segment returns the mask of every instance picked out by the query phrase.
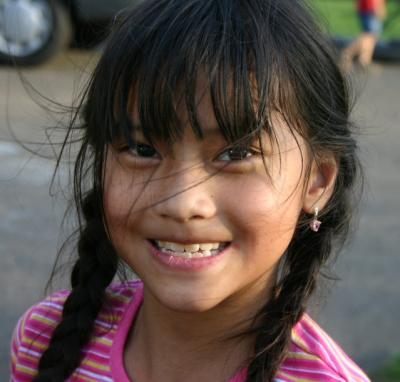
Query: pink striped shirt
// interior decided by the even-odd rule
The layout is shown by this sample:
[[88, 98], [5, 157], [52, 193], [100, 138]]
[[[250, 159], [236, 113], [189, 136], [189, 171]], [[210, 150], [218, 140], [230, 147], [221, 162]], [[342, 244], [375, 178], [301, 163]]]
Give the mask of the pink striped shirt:
[[[143, 284], [139, 281], [130, 281], [122, 284], [113, 284], [108, 289], [107, 297], [108, 305], [100, 313], [95, 322], [95, 327], [91, 340], [83, 350], [84, 357], [80, 365], [68, 380], [70, 382], [96, 382], [100, 381], [109, 382], [130, 382], [123, 363], [123, 351], [126, 338], [139, 309], [143, 298]], [[292, 330], [292, 338], [287, 356], [275, 378], [275, 382], [307, 382], [318, 381], [341, 382], [368, 382], [368, 378], [363, 372], [319, 326], [306, 314]], [[11, 347], [11, 382], [23, 382], [30, 381], [37, 372], [37, 366], [41, 355], [48, 345], [53, 330], [60, 321], [64, 302], [68, 295], [69, 291], [60, 291], [50, 296], [46, 299], [28, 310], [20, 319], [14, 331]], [[229, 382], [244, 382], [246, 378], [245, 368], [232, 378]]]

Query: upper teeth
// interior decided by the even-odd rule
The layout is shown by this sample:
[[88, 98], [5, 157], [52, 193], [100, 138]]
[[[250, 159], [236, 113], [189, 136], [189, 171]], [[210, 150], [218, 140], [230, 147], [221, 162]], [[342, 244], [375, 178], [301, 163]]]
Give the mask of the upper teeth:
[[176, 243], [170, 242], [160, 241], [156, 241], [157, 245], [161, 248], [169, 249], [169, 250], [177, 252], [198, 252], [199, 250], [206, 251], [210, 251], [216, 249], [218, 249], [222, 243], [210, 243], [192, 244], [184, 245]]

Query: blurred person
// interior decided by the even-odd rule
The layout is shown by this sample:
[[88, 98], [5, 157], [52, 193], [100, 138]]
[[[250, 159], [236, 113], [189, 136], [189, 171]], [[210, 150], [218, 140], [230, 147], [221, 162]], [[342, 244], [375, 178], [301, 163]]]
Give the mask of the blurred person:
[[383, 28], [383, 22], [387, 15], [386, 0], [357, 0], [357, 10], [362, 29], [361, 35], [346, 47], [342, 52], [341, 61], [344, 71], [348, 73], [352, 70], [354, 60], [356, 59], [362, 68], [367, 69], [371, 67], [371, 65], [375, 48]]

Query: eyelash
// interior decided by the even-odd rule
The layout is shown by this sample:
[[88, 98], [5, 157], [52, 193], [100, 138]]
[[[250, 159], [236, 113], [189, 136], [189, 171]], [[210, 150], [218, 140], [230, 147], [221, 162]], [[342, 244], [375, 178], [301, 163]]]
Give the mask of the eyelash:
[[[260, 154], [260, 152], [250, 147], [251, 148], [241, 147], [232, 147], [224, 150], [218, 157], [218, 158], [222, 156], [224, 154], [228, 153], [228, 155], [232, 154], [235, 150], [240, 150], [240, 157], [237, 159], [231, 159], [231, 162], [238, 162], [243, 161], [247, 159], [256, 155]], [[242, 156], [243, 152], [245, 152], [248, 154], [243, 155]]]
[[[233, 154], [237, 154], [238, 152], [235, 153], [236, 150], [240, 150], [239, 153], [239, 158], [236, 159], [220, 160], [220, 162], [231, 162], [228, 164], [234, 164], [232, 163], [238, 164], [249, 159], [254, 156], [260, 155], [260, 151], [256, 149], [252, 148], [242, 147], [229, 147], [221, 152], [216, 159], [221, 158], [225, 154], [231, 155]], [[128, 146], [123, 146], [120, 150], [121, 152], [128, 151], [130, 152], [130, 154], [138, 158], [142, 158], [150, 160], [157, 159], [161, 159], [157, 152], [152, 146], [142, 143], [136, 143], [136, 149]], [[142, 150], [148, 150], [148, 149], [152, 150], [153, 156], [140, 155], [138, 151], [142, 151], [142, 155], [145, 152]], [[158, 154], [158, 158], [154, 158], [154, 154]], [[242, 154], [245, 152], [244, 156]]]
[[141, 150], [149, 149], [149, 148], [154, 151], [154, 154], [157, 154], [157, 151], [151, 146], [146, 144], [140, 143], [136, 143], [136, 149], [128, 146], [125, 147], [125, 150], [130, 152], [133, 155], [135, 150], [137, 153], [135, 156], [142, 158], [150, 159], [154, 159], [153, 158], [152, 156], [140, 155], [139, 156], [138, 149]]

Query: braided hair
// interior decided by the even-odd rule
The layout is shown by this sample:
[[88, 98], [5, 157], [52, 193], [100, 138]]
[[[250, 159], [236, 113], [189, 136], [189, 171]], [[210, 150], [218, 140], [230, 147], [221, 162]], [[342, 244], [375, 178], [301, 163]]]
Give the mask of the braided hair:
[[89, 341], [96, 317], [104, 303], [105, 289], [118, 270], [118, 257], [108, 237], [103, 208], [103, 184], [107, 145], [122, 135], [129, 141], [132, 129], [128, 114], [131, 90], [136, 90], [140, 123], [145, 138], [151, 143], [158, 138], [171, 145], [182, 133], [175, 106], [176, 89], [181, 89], [193, 130], [198, 137], [203, 133], [197, 117], [195, 94], [196, 82], [200, 71], [206, 78], [219, 128], [229, 144], [250, 136], [259, 136], [261, 130], [266, 131], [273, 141], [276, 136], [271, 120], [271, 110], [278, 110], [284, 115], [290, 128], [305, 140], [312, 160], [319, 164], [326, 153], [333, 155], [339, 168], [333, 194], [321, 215], [323, 223], [318, 234], [309, 230], [308, 225], [311, 217], [304, 213], [300, 216], [294, 236], [281, 261], [280, 274], [270, 299], [258, 313], [246, 335], [256, 334], [254, 352], [248, 361], [248, 382], [271, 382], [285, 357], [293, 327], [301, 318], [318, 280], [334, 249], [339, 249], [346, 239], [350, 226], [351, 209], [354, 205], [354, 192], [361, 173], [350, 121], [350, 98], [348, 86], [337, 65], [335, 53], [303, 0], [148, 0], [116, 17], [111, 35], [89, 84], [84, 100], [82, 128], [75, 127], [76, 117], [70, 127], [65, 144], [76, 130], [82, 132], [81, 147], [75, 167], [75, 196], [78, 212], [83, 215], [78, 246], [78, 259], [73, 269], [71, 279], [72, 291], [65, 304], [61, 321], [55, 330], [48, 348], [42, 356], [35, 382], [59, 382], [68, 378], [78, 366], [82, 357], [82, 348]]
[[81, 357], [81, 349], [89, 341], [93, 328], [94, 321], [103, 305], [105, 289], [113, 279], [117, 269], [117, 261], [104, 230], [104, 226], [99, 215], [97, 197], [92, 191], [83, 199], [83, 212], [86, 224], [79, 238], [78, 249], [79, 256], [72, 270], [71, 279], [72, 291], [65, 302], [62, 315], [62, 320], [53, 332], [49, 346], [43, 354], [39, 363], [39, 374], [32, 380], [36, 382], [65, 381], [79, 365]]

